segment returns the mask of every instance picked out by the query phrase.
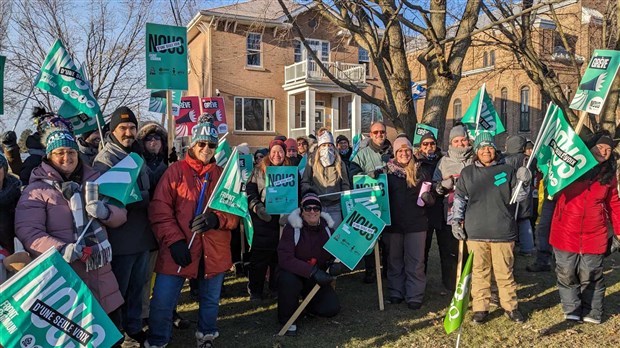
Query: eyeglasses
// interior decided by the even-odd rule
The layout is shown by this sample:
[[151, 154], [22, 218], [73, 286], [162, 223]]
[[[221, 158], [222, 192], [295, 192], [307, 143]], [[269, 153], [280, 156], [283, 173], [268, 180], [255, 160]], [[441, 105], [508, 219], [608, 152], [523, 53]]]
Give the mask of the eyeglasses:
[[158, 135], [156, 134], [152, 134], [145, 137], [145, 141], [160, 141], [161, 139], [162, 138]]
[[433, 146], [437, 144], [434, 142], [422, 142], [421, 145], [426, 146]]
[[66, 151], [60, 150], [62, 151], [53, 151], [52, 154], [53, 156], [61, 158], [66, 156], [71, 157], [77, 156], [78, 154], [76, 150], [64, 150]]
[[374, 135], [385, 134], [386, 134], [386, 131], [384, 130], [377, 130], [375, 131], [370, 132]]
[[202, 142], [198, 142], [196, 145], [200, 148], [203, 148], [208, 145], [209, 148], [211, 149], [215, 149], [217, 146], [217, 144], [213, 143]]
[[319, 206], [306, 206], [302, 209], [306, 212], [319, 212], [323, 209]]

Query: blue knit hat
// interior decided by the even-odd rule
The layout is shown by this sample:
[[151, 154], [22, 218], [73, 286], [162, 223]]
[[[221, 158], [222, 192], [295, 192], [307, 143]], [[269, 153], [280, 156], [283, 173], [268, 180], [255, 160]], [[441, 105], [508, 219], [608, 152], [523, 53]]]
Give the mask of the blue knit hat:
[[217, 129], [213, 124], [209, 118], [202, 115], [199, 120], [199, 123], [195, 125], [192, 129], [192, 137], [191, 148], [198, 142], [218, 143], [218, 133]]
[[489, 132], [481, 131], [476, 137], [474, 143], [474, 151], [478, 151], [481, 147], [490, 146], [497, 150], [497, 148], [493, 135]]
[[44, 131], [42, 142], [46, 149], [46, 154], [49, 155], [54, 150], [61, 147], [68, 147], [77, 150], [79, 149], [75, 136], [73, 134], [73, 127], [71, 123], [62, 117], [56, 116], [46, 121], [42, 128]]

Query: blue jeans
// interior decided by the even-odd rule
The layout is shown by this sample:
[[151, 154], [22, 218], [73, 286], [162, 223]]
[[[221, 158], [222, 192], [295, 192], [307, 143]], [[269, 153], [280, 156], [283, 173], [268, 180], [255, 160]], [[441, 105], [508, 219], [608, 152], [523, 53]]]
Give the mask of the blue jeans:
[[519, 238], [520, 252], [525, 253], [533, 253], [535, 250], [532, 227], [529, 219], [522, 219], [518, 221]]
[[[171, 337], [173, 321], [173, 311], [176, 307], [179, 295], [186, 278], [178, 276], [157, 273], [150, 305], [149, 328], [148, 341], [150, 345], [160, 346], [168, 343]], [[211, 278], [207, 279], [201, 276], [199, 280], [199, 314], [198, 331], [204, 334], [215, 334], [218, 330], [216, 323], [219, 307], [219, 302], [221, 289], [225, 273], [221, 273]]]
[[143, 299], [142, 294], [147, 274], [149, 259], [149, 251], [127, 255], [114, 255], [111, 263], [113, 272], [117, 280], [121, 294], [124, 298], [125, 302], [122, 308], [122, 328], [129, 334], [135, 334], [142, 331], [142, 305]]

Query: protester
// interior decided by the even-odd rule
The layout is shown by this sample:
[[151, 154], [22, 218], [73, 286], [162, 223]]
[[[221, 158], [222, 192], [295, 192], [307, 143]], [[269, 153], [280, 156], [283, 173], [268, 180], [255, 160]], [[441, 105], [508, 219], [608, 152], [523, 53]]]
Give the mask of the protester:
[[516, 289], [517, 285], [514, 279], [514, 244], [517, 237], [517, 227], [514, 220], [514, 205], [508, 204], [519, 180], [525, 182], [518, 194], [518, 202], [527, 197], [531, 175], [527, 168], [521, 167], [515, 172], [513, 167], [500, 161], [496, 146], [492, 134], [482, 131], [475, 139], [474, 148], [475, 154], [472, 164], [463, 169], [457, 183], [453, 208], [452, 231], [456, 239], [467, 240], [468, 250], [473, 253], [471, 292], [474, 324], [483, 324], [488, 317], [491, 295], [491, 273], [493, 273], [498, 286], [500, 303], [507, 317], [514, 322], [524, 322], [524, 317], [518, 309]]
[[302, 156], [307, 155], [309, 147], [309, 145], [308, 140], [304, 137], [298, 137], [296, 138], [297, 144], [298, 155]]
[[[9, 256], [15, 252], [14, 247], [15, 228], [14, 223], [15, 209], [21, 193], [20, 189], [21, 183], [17, 177], [9, 174], [9, 168], [7, 159], [0, 152], [0, 269], [2, 269], [2, 259]], [[4, 282], [3, 275], [0, 273], [0, 283]]]
[[249, 212], [254, 229], [254, 233], [252, 242], [249, 269], [249, 279], [248, 290], [251, 300], [259, 300], [263, 298], [263, 290], [267, 271], [269, 268], [269, 289], [273, 298], [277, 297], [277, 284], [276, 280], [278, 260], [277, 255], [277, 249], [280, 233], [279, 216], [268, 214], [265, 207], [266, 189], [266, 167], [271, 166], [285, 166], [290, 165], [290, 160], [285, 156], [286, 146], [282, 140], [275, 139], [270, 142], [268, 156], [255, 166], [246, 187]]
[[346, 136], [341, 134], [336, 139], [336, 146], [339, 154], [347, 169], [350, 170], [350, 158], [352, 154], [352, 149], [350, 145], [349, 140]]
[[193, 139], [185, 159], [172, 164], [164, 174], [157, 188], [149, 210], [153, 228], [160, 245], [156, 268], [157, 273], [150, 306], [149, 331], [146, 347], [164, 347], [170, 342], [174, 309], [186, 278], [199, 278], [199, 302], [198, 329], [195, 334], [198, 347], [211, 347], [219, 334], [216, 322], [219, 308], [220, 292], [225, 272], [232, 266], [230, 247], [230, 231], [237, 226], [239, 219], [233, 215], [205, 208], [224, 169], [216, 165], [214, 155], [218, 141], [217, 130], [211, 123], [203, 119], [192, 129]]
[[[137, 179], [137, 184], [142, 198], [139, 202], [127, 204], [127, 222], [121, 226], [109, 229], [109, 236], [113, 254], [112, 268], [125, 302], [122, 309], [123, 317], [123, 328], [126, 334], [125, 346], [136, 346], [145, 341], [145, 334], [142, 330], [142, 305], [143, 297], [142, 293], [148, 272], [149, 252], [157, 248], [157, 243], [150, 228], [148, 216], [150, 181], [147, 166], [143, 166]], [[143, 153], [136, 139], [138, 122], [133, 112], [127, 107], [121, 106], [112, 113], [110, 120], [110, 131], [106, 137], [105, 145], [95, 158], [93, 168], [102, 174], [125, 158], [132, 152]]]
[[303, 194], [311, 190], [319, 195], [332, 194], [321, 199], [323, 203], [322, 211], [330, 215], [337, 227], [342, 222], [341, 197], [338, 193], [350, 189], [350, 185], [347, 168], [342, 161], [336, 151], [332, 134], [326, 130], [318, 139], [318, 147], [308, 160], [301, 182], [301, 192]]
[[[358, 174], [365, 174], [374, 177], [377, 170], [383, 170], [389, 160], [392, 156], [392, 148], [391, 144], [387, 138], [386, 127], [382, 122], [378, 121], [371, 125], [370, 130], [370, 140], [367, 146], [360, 150], [350, 164], [351, 177]], [[365, 267], [365, 271], [363, 281], [366, 283], [374, 283], [376, 278], [375, 269], [375, 260], [373, 254], [364, 257]]]
[[610, 136], [606, 133], [596, 133], [586, 144], [599, 164], [559, 192], [551, 226], [550, 243], [553, 247], [556, 263], [557, 282], [565, 320], [580, 321], [597, 324], [601, 323], [604, 309], [603, 304], [606, 289], [603, 268], [604, 255], [608, 245], [608, 225], [611, 224], [616, 235], [620, 235], [620, 201], [618, 194], [616, 171], [616, 159], [613, 153], [614, 143]]
[[[534, 254], [535, 250], [532, 227], [530, 220], [533, 213], [533, 203], [531, 189], [529, 196], [517, 205], [517, 223], [519, 234], [519, 255], [530, 256]], [[524, 154], [527, 141], [523, 136], [514, 135], [516, 136], [509, 136], [506, 141], [506, 150], [504, 158], [505, 163], [511, 166], [516, 170], [521, 167], [525, 167], [528, 161], [528, 156]]]
[[286, 149], [286, 157], [288, 157], [291, 162], [291, 165], [298, 166], [301, 160], [301, 156], [298, 155], [298, 151], [296, 139], [289, 138], [283, 143], [285, 143]]
[[100, 143], [101, 139], [98, 129], [95, 129], [82, 134], [77, 138], [78, 144], [80, 157], [85, 164], [92, 166], [95, 158], [98, 153]]
[[[423, 302], [426, 285], [426, 275], [424, 270], [425, 260], [425, 243], [428, 226], [427, 208], [434, 205], [435, 200], [433, 195], [430, 191], [420, 194], [421, 188], [425, 182], [430, 182], [432, 178], [432, 171], [420, 170], [413, 154], [411, 143], [406, 137], [399, 137], [394, 142], [395, 158], [388, 161], [387, 166], [388, 189], [390, 201], [391, 226], [387, 227], [384, 236], [384, 242], [387, 249], [388, 260], [387, 267], [387, 275], [389, 298], [390, 303], [397, 304], [405, 300], [410, 309], [420, 309]], [[417, 204], [419, 195], [424, 203], [424, 208]]]
[[265, 148], [260, 148], [254, 152], [254, 167], [258, 166], [263, 160], [263, 158], [269, 154], [269, 149]]
[[[320, 289], [307, 306], [307, 310], [312, 314], [324, 317], [334, 317], [340, 310], [340, 305], [335, 291], [331, 284], [334, 278], [326, 272], [335, 258], [322, 247], [329, 239], [336, 225], [329, 214], [322, 211], [321, 199], [314, 193], [309, 191], [301, 198], [300, 207], [288, 215], [288, 223], [284, 228], [281, 240], [278, 246], [278, 255], [280, 270], [278, 281], [280, 291], [278, 299], [278, 319], [281, 324], [285, 324], [293, 314], [299, 305], [299, 296], [306, 296], [316, 284], [320, 284]], [[294, 324], [287, 330], [287, 335], [294, 335], [298, 327]]]
[[168, 146], [167, 142], [168, 134], [164, 128], [156, 122], [149, 121], [144, 123], [138, 132], [136, 137], [140, 145], [144, 150], [144, 155], [145, 165], [149, 168], [150, 180], [150, 195], [154, 193], [157, 184], [165, 171], [168, 167]]
[[[26, 249], [35, 258], [52, 247], [58, 250], [63, 257], [89, 288], [99, 303], [115, 324], [119, 326], [121, 321], [120, 314], [117, 310], [124, 302], [110, 264], [112, 253], [106, 227], [118, 227], [127, 220], [126, 210], [100, 200], [84, 202], [83, 187], [87, 181], [95, 181], [100, 174], [81, 161], [78, 155], [78, 145], [71, 131], [70, 123], [60, 128], [60, 119], [55, 126], [50, 126], [41, 137], [46, 145], [46, 155], [41, 164], [32, 171], [29, 185], [25, 189], [16, 208], [15, 217], [15, 233]], [[77, 239], [90, 218], [94, 219], [83, 238]]]

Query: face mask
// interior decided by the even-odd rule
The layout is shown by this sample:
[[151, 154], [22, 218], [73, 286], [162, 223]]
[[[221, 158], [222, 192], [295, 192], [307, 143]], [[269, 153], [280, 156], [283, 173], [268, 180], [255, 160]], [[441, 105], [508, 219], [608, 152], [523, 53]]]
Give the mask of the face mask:
[[332, 147], [321, 147], [319, 150], [319, 156], [321, 164], [325, 167], [330, 166], [335, 162], [335, 155], [336, 157], [335, 149]]

